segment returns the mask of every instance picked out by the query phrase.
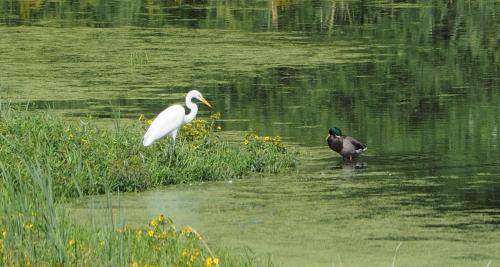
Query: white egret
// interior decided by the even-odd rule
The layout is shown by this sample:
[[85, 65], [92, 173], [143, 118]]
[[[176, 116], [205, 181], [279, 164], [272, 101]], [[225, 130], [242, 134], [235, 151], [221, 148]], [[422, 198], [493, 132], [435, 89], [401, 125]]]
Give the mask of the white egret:
[[144, 136], [143, 143], [144, 146], [149, 146], [159, 139], [166, 135], [170, 135], [173, 140], [173, 146], [175, 146], [175, 140], [178, 130], [185, 124], [189, 123], [196, 117], [198, 110], [198, 106], [192, 102], [193, 97], [199, 100], [204, 104], [211, 108], [212, 107], [209, 102], [205, 99], [199, 91], [195, 90], [192, 90], [187, 93], [185, 100], [186, 106], [190, 109], [190, 113], [186, 115], [185, 108], [181, 105], [172, 105], [164, 110], [155, 118]]

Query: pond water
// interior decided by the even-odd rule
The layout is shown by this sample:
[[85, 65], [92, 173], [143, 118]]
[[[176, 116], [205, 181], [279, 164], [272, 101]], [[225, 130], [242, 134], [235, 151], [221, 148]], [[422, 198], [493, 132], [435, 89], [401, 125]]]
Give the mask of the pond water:
[[[253, 130], [263, 135], [279, 135], [299, 146], [303, 160], [297, 171], [280, 175], [260, 176], [229, 182], [175, 186], [156, 191], [122, 195], [115, 200], [128, 222], [142, 224], [146, 218], [165, 213], [181, 224], [191, 225], [206, 236], [209, 243], [224, 246], [236, 252], [249, 248], [261, 256], [270, 253], [274, 261], [285, 266], [386, 266], [392, 264], [396, 247], [401, 243], [396, 265], [421, 266], [481, 266], [500, 262], [500, 181], [499, 174], [500, 78], [499, 5], [494, 1], [414, 1], [407, 3], [388, 1], [255, 1], [250, 4], [238, 1], [0, 1], [0, 100], [29, 105], [34, 109], [56, 109], [69, 117], [90, 115], [107, 119], [119, 108], [122, 118], [137, 119], [141, 113], [151, 117], [173, 102], [181, 102], [186, 91], [197, 87], [222, 115], [222, 127], [230, 133]], [[369, 148], [356, 165], [341, 163], [325, 144], [327, 129], [334, 125], [368, 144]], [[106, 198], [94, 197], [74, 206], [75, 214], [88, 214], [104, 205]], [[202, 108], [201, 116], [211, 112]]]

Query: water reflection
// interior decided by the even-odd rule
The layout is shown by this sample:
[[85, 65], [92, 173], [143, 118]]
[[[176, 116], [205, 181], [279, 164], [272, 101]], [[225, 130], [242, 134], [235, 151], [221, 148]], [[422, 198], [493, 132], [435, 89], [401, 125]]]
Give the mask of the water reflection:
[[360, 160], [361, 159], [355, 159], [351, 160], [341, 159], [343, 160], [339, 161], [335, 167], [335, 169], [347, 170], [351, 170], [353, 171], [358, 170], [365, 169], [369, 166], [368, 165], [367, 163]]
[[[0, 5], [0, 23], [8, 25], [19, 25], [112, 27], [125, 26], [160, 27], [171, 25], [195, 28], [218, 28], [257, 31], [270, 31], [333, 32], [334, 27], [349, 25], [367, 25], [367, 29], [353, 28], [349, 33], [366, 30], [376, 30], [371, 25], [376, 24], [395, 29], [403, 24], [404, 31], [409, 27], [414, 28], [409, 34], [431, 33], [436, 39], [455, 40], [463, 33], [470, 34], [466, 26], [482, 22], [486, 31], [495, 32], [494, 26], [480, 19], [494, 19], [496, 8], [491, 1], [448, 1], [440, 2], [416, 1], [412, 3], [356, 0], [358, 1], [334, 0], [320, 0], [316, 1], [296, 0], [289, 1], [273, 0], [252, 2], [230, 1], [213, 1], [209, 0], [199, 1], [152, 1], [136, 0], [127, 2], [106, 0], [92, 1], [53, 1], [37, 0], [33, 1], [11, 0], [1, 0]], [[418, 27], [411, 26], [415, 21], [419, 23]], [[478, 12], [468, 12], [474, 9]], [[479, 31], [472, 34], [481, 34]]]

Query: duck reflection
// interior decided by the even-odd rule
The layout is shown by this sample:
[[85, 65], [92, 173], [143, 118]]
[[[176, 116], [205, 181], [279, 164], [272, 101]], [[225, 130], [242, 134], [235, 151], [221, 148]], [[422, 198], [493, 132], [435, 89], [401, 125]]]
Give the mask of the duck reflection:
[[366, 169], [368, 165], [367, 163], [360, 160], [349, 160], [343, 159], [341, 160], [340, 160], [334, 168], [334, 169], [351, 170], [355, 170]]

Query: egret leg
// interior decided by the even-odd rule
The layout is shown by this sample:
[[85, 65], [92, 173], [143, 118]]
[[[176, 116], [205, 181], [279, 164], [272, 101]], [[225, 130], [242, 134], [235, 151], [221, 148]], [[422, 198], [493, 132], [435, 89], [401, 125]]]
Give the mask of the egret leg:
[[174, 131], [172, 134], [172, 142], [170, 146], [169, 161], [169, 167], [171, 166], [173, 159], [175, 156], [175, 141], [177, 133], [177, 131]]

